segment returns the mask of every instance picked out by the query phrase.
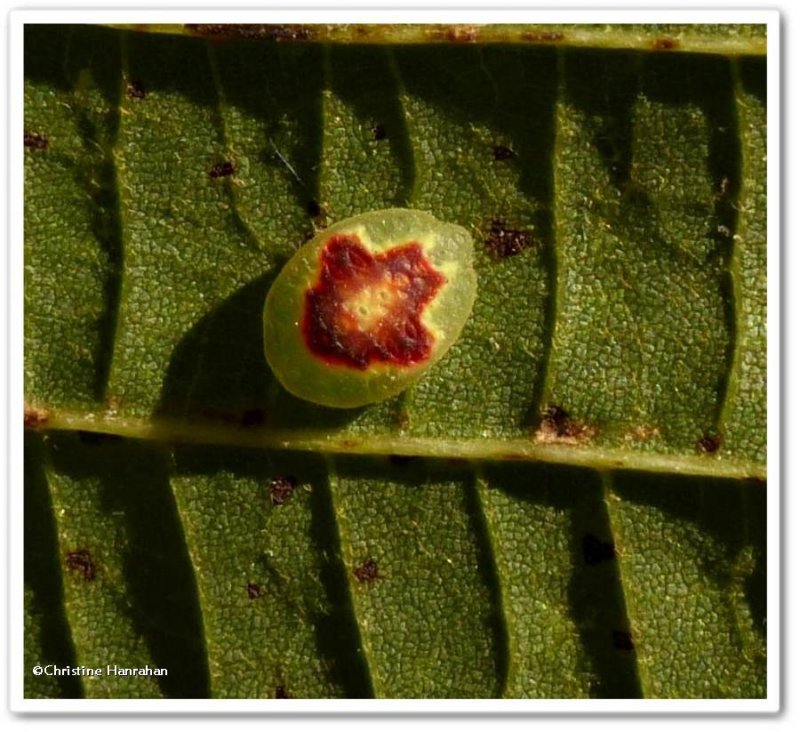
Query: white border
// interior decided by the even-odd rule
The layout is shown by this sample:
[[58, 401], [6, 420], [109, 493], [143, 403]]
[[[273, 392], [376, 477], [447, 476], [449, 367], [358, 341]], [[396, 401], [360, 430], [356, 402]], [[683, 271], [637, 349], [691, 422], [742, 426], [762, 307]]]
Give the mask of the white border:
[[12, 31], [16, 33], [19, 23], [36, 23], [49, 24], [72, 23], [108, 24], [130, 23], [147, 24], [188, 23], [398, 23], [402, 24], [455, 22], [480, 24], [515, 23], [571, 23], [582, 24], [653, 23], [662, 22], [696, 24], [707, 23], [778, 24], [778, 11], [748, 10], [588, 10], [521, 9], [509, 7], [462, 8], [457, 11], [445, 7], [385, 8], [366, 7], [362, 9], [310, 6], [294, 8], [290, 6], [262, 9], [199, 9], [191, 11], [176, 9], [127, 10], [98, 8], [89, 12], [76, 10], [11, 10], [10, 15]]
[[[10, 532], [10, 622], [10, 709], [16, 712], [161, 712], [198, 714], [246, 712], [279, 713], [526, 713], [713, 712], [720, 713], [773, 712], [779, 710], [780, 633], [778, 591], [780, 583], [780, 508], [777, 489], [781, 474], [780, 435], [780, 325], [779, 308], [781, 292], [778, 264], [780, 260], [780, 177], [779, 16], [777, 11], [715, 10], [525, 10], [505, 8], [481, 9], [343, 9], [320, 7], [249, 10], [212, 9], [194, 10], [154, 9], [144, 10], [13, 10], [9, 17], [9, 215], [9, 319], [10, 371], [8, 380]], [[666, 22], [704, 23], [729, 22], [768, 24], [768, 134], [769, 138], [768, 207], [769, 392], [768, 465], [771, 489], [768, 504], [768, 673], [767, 698], [762, 700], [138, 700], [27, 700], [23, 698], [23, 661], [22, 564], [23, 548], [22, 496], [23, 330], [22, 312], [23, 292], [23, 196], [22, 185], [23, 147], [17, 142], [23, 135], [22, 34], [24, 23], [74, 23], [293, 22], [428, 23], [453, 21], [471, 23], [526, 22], [591, 23]]]

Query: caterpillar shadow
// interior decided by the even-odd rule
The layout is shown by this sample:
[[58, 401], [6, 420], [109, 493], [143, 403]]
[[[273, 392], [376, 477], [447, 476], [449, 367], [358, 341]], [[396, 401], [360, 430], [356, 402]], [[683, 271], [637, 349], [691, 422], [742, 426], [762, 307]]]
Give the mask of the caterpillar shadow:
[[185, 335], [175, 348], [164, 381], [155, 417], [194, 419], [223, 423], [244, 430], [294, 428], [333, 429], [343, 427], [355, 418], [362, 410], [335, 410], [308, 403], [289, 395], [278, 382], [266, 362], [263, 351], [262, 314], [264, 299], [280, 266], [273, 271], [247, 283], [200, 319]]

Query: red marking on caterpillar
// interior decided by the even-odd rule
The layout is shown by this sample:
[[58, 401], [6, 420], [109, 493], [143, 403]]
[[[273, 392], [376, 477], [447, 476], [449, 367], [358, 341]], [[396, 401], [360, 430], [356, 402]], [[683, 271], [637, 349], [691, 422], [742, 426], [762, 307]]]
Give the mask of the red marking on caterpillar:
[[473, 240], [469, 232], [458, 225], [439, 221], [427, 212], [408, 209], [389, 209], [367, 212], [345, 219], [318, 233], [298, 249], [274, 281], [266, 297], [263, 314], [264, 354], [280, 385], [295, 396], [329, 407], [352, 408], [389, 399], [418, 381], [456, 342], [471, 312], [477, 290], [477, 276], [473, 266]]
[[403, 244], [374, 255], [362, 246], [358, 237], [352, 234], [338, 234], [331, 237], [321, 252], [319, 281], [306, 293], [303, 326], [304, 338], [309, 349], [328, 363], [363, 370], [376, 363], [410, 366], [425, 361], [431, 354], [434, 337], [421, 321], [421, 314], [447, 280], [425, 257], [421, 245], [415, 242]]

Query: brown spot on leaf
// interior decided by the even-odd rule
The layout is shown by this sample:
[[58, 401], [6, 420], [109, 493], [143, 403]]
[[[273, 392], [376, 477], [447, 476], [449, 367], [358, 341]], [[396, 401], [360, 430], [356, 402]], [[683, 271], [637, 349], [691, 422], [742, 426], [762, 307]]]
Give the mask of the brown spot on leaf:
[[516, 255], [533, 246], [537, 242], [529, 231], [516, 229], [506, 225], [505, 221], [496, 219], [491, 222], [485, 244], [490, 254], [497, 260]]
[[474, 43], [478, 38], [478, 30], [474, 26], [442, 25], [427, 28], [426, 34], [430, 40], [441, 41], [452, 43]]
[[26, 148], [41, 149], [46, 149], [49, 143], [48, 139], [44, 136], [38, 133], [32, 132], [24, 132], [24, 145]]
[[26, 403], [24, 407], [24, 427], [30, 429], [35, 429], [46, 425], [49, 420], [50, 415], [48, 410], [30, 405]]
[[597, 434], [596, 427], [570, 416], [568, 412], [558, 405], [550, 405], [545, 408], [535, 437], [539, 442], [548, 443], [577, 444], [587, 441]]
[[209, 177], [213, 179], [221, 177], [226, 177], [234, 175], [235, 171], [234, 164], [230, 161], [223, 161], [225, 162], [218, 163], [214, 165], [209, 173]]
[[568, 412], [558, 405], [548, 405], [544, 411], [541, 422], [542, 426], [554, 432], [559, 436], [566, 436], [570, 419]]
[[359, 582], [370, 584], [381, 577], [379, 576], [377, 564], [372, 558], [366, 560], [352, 572]]
[[722, 445], [722, 438], [718, 433], [710, 432], [698, 440], [697, 445], [699, 451], [705, 454], [716, 454]]
[[81, 549], [72, 552], [68, 552], [65, 559], [66, 566], [69, 570], [80, 574], [85, 581], [94, 581], [96, 574], [96, 567], [90, 552], [85, 549]]
[[289, 476], [277, 476], [270, 481], [269, 492], [270, 499], [273, 505], [278, 506], [284, 505], [292, 495], [296, 488], [296, 479]]
[[247, 583], [246, 591], [249, 599], [253, 600], [261, 597], [262, 593], [260, 585], [253, 582]]
[[661, 435], [659, 428], [656, 426], [638, 425], [624, 436], [627, 441], [642, 442], [653, 439], [659, 438]]
[[653, 48], [657, 50], [674, 50], [679, 45], [677, 40], [670, 38], [665, 37], [656, 39], [653, 43]]
[[188, 24], [184, 26], [190, 31], [198, 35], [218, 39], [254, 39], [280, 42], [283, 41], [304, 41], [311, 40], [315, 34], [313, 27], [296, 24]]

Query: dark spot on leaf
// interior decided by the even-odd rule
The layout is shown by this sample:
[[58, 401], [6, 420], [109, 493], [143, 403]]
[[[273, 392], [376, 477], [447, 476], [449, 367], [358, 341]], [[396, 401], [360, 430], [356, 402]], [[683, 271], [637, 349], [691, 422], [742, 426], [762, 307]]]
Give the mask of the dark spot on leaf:
[[186, 28], [195, 34], [220, 39], [255, 39], [273, 41], [285, 41], [308, 40], [312, 39], [314, 35], [313, 27], [294, 24], [186, 24]]
[[506, 146], [502, 145], [495, 145], [493, 148], [493, 157], [495, 161], [502, 161], [510, 159], [516, 157], [516, 153], [510, 148]]
[[653, 46], [656, 50], [671, 50], [675, 49], [678, 45], [678, 41], [674, 39], [663, 37], [665, 38], [659, 38], [654, 41]]
[[377, 141], [386, 139], [387, 135], [386, 129], [383, 125], [379, 124], [375, 124], [372, 129], [373, 138]]
[[630, 632], [622, 631], [612, 631], [612, 642], [615, 649], [626, 651], [632, 651], [634, 648], [633, 640]]
[[478, 37], [478, 32], [476, 28], [471, 26], [458, 26], [449, 25], [445, 26], [434, 26], [427, 30], [428, 37], [432, 40], [446, 41], [452, 43], [471, 43], [476, 41]]
[[284, 504], [292, 495], [296, 487], [296, 479], [289, 476], [277, 476], [270, 481], [269, 492], [270, 499], [273, 505], [279, 506]]
[[518, 254], [534, 245], [535, 240], [530, 232], [512, 228], [506, 225], [505, 221], [496, 218], [491, 223], [485, 243], [490, 254], [497, 259], [503, 259]]
[[700, 452], [707, 454], [715, 454], [720, 448], [722, 443], [722, 439], [720, 435], [712, 432], [705, 435], [698, 441], [697, 446]]
[[287, 692], [284, 686], [282, 685], [276, 687], [275, 692], [275, 698], [286, 699], [293, 698], [293, 696]]
[[353, 573], [357, 580], [362, 583], [366, 583], [370, 584], [380, 577], [378, 573], [378, 568], [376, 562], [372, 559], [366, 559], [360, 566], [355, 569]]
[[521, 38], [526, 41], [543, 42], [552, 42], [564, 40], [564, 33], [557, 31], [526, 31], [521, 34]]
[[29, 132], [24, 132], [24, 146], [28, 148], [39, 149], [46, 149], [49, 143], [48, 139], [39, 133]]
[[548, 405], [543, 412], [537, 435], [538, 440], [545, 442], [555, 442], [560, 441], [570, 443], [574, 443], [594, 437], [597, 432], [596, 427], [574, 418], [564, 409], [557, 405]]
[[119, 441], [123, 439], [121, 436], [117, 435], [95, 432], [83, 430], [79, 430], [77, 433], [79, 439], [83, 444], [90, 445], [98, 445], [110, 442]]
[[223, 177], [232, 176], [235, 172], [234, 164], [230, 161], [223, 161], [225, 162], [218, 163], [214, 165], [209, 173], [209, 177], [213, 179]]
[[266, 421], [266, 414], [264, 410], [259, 408], [247, 409], [243, 414], [240, 421], [241, 426], [246, 428], [264, 425]]
[[311, 28], [307, 26], [293, 25], [278, 25], [280, 26], [267, 27], [269, 38], [276, 41], [297, 40], [308, 40], [312, 39], [314, 34]]
[[248, 583], [246, 588], [249, 599], [253, 600], [261, 597], [262, 593], [260, 585], [256, 583], [252, 582]]
[[46, 425], [49, 420], [49, 413], [46, 409], [31, 406], [26, 404], [24, 408], [24, 428], [34, 429]]
[[604, 561], [614, 560], [616, 556], [615, 548], [613, 543], [603, 541], [591, 534], [586, 534], [583, 539], [582, 546], [584, 561], [588, 564], [592, 566], [596, 565]]
[[570, 420], [569, 413], [564, 409], [557, 405], [548, 405], [545, 409], [542, 418], [541, 425], [546, 426], [560, 436], [564, 436], [568, 432]]
[[135, 80], [128, 82], [126, 92], [128, 97], [132, 99], [141, 100], [145, 98], [146, 94], [144, 84], [138, 80]]
[[81, 574], [85, 581], [91, 581], [95, 579], [96, 573], [96, 568], [90, 552], [84, 548], [79, 550], [67, 553], [65, 561], [67, 568], [71, 571]]

